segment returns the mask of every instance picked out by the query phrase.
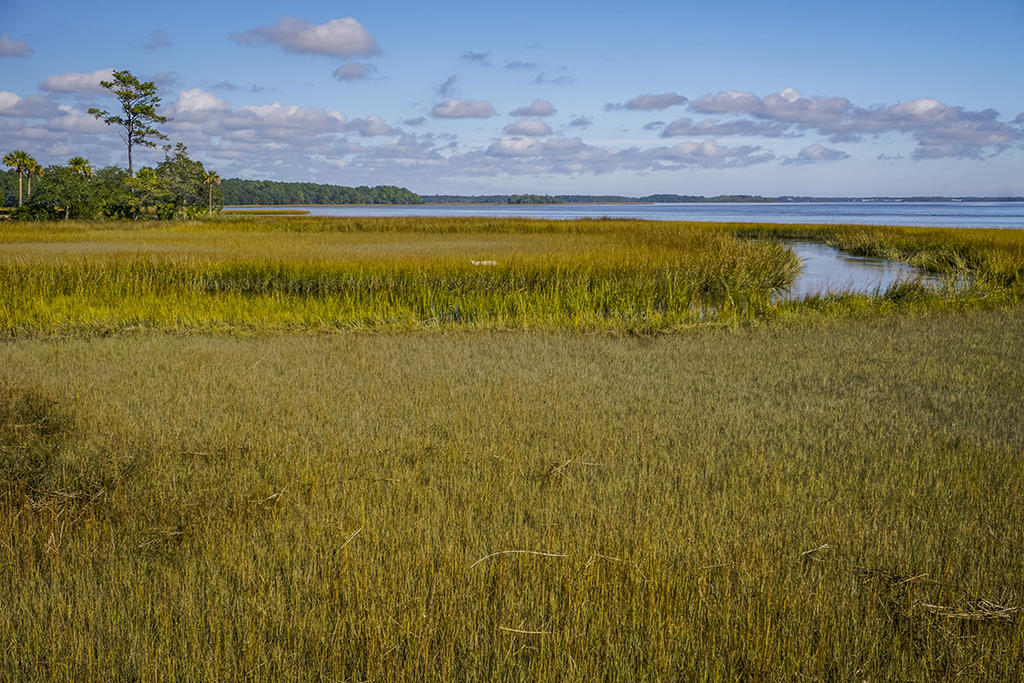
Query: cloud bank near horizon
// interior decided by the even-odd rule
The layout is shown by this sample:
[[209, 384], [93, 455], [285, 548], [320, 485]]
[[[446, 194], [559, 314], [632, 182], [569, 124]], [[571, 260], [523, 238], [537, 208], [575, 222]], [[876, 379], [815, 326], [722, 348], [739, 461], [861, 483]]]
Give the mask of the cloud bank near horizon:
[[[373, 175], [400, 184], [429, 180], [519, 176], [574, 177], [622, 172], [640, 174], [691, 169], [718, 171], [764, 165], [792, 166], [839, 163], [856, 158], [850, 145], [886, 145], [886, 152], [871, 151], [871, 160], [986, 159], [1020, 146], [1024, 136], [1024, 112], [1005, 122], [994, 109], [972, 110], [930, 98], [914, 98], [890, 104], [861, 106], [842, 96], [806, 96], [791, 87], [767, 95], [731, 90], [708, 93], [692, 100], [678, 93], [643, 94], [559, 119], [556, 104], [542, 97], [506, 111], [516, 119], [503, 124], [488, 122], [499, 114], [491, 100], [452, 97], [459, 75], [453, 74], [433, 91], [444, 98], [422, 108], [418, 116], [389, 117], [379, 112], [354, 117], [333, 109], [274, 101], [240, 106], [199, 87], [179, 89], [173, 98], [165, 97], [164, 112], [172, 117], [164, 132], [187, 143], [195, 155], [228, 175], [277, 178], [332, 173], [339, 177]], [[25, 95], [0, 90], [0, 136], [43, 149], [42, 157], [58, 161], [61, 155], [110, 153], [116, 133], [84, 112], [93, 101], [110, 107], [109, 94], [97, 85], [114, 71], [108, 68], [90, 72], [53, 74], [39, 84], [39, 92]], [[240, 42], [275, 42], [287, 51], [338, 56], [377, 53], [377, 42], [360, 26], [336, 20], [317, 26], [287, 16], [270, 27], [248, 31]], [[566, 131], [590, 129], [599, 113], [606, 119], [622, 116], [619, 125], [649, 135], [643, 142], [588, 141]], [[371, 63], [346, 61], [332, 75], [340, 83], [374, 78], [377, 72]], [[668, 121], [634, 122], [632, 112], [658, 112], [678, 106], [704, 118], [684, 116]], [[230, 96], [235, 92], [258, 94], [263, 87], [240, 88], [225, 80], [209, 87]], [[902, 138], [913, 146], [908, 155], [889, 153], [888, 146]], [[459, 59], [481, 65], [488, 53], [464, 53]], [[449, 124], [450, 130], [422, 130], [430, 121]], [[799, 149], [785, 150], [789, 140], [805, 142]], [[739, 138], [739, 144], [724, 144], [719, 138]], [[695, 138], [666, 145], [667, 139]]]

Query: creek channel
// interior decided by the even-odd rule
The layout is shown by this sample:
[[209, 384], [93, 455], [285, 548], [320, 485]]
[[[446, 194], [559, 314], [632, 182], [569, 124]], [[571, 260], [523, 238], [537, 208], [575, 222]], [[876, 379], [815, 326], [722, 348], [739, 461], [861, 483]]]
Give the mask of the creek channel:
[[941, 287], [941, 279], [936, 275], [904, 263], [881, 258], [856, 256], [824, 244], [795, 240], [783, 240], [784, 244], [790, 248], [802, 262], [801, 270], [790, 287], [778, 295], [783, 299], [799, 300], [811, 296], [832, 293], [853, 293], [874, 294], [883, 293], [894, 283], [902, 281], [918, 281], [928, 286]]

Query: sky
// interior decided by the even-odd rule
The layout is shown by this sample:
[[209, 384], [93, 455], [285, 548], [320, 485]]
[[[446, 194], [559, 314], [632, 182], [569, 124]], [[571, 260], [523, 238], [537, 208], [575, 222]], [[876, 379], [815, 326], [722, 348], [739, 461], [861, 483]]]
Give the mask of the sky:
[[[84, 155], [97, 167], [128, 162], [118, 132], [86, 113], [90, 107], [117, 110], [117, 100], [97, 84], [118, 68], [156, 84], [168, 122], [158, 128], [223, 177], [363, 185], [396, 184], [424, 194], [755, 194], [773, 196], [1024, 195], [1024, 0], [841, 2], [655, 1], [377, 2], [195, 2], [139, 3], [0, 0], [0, 152], [23, 148], [46, 166]], [[136, 167], [157, 164], [165, 153], [160, 148], [136, 151]]]

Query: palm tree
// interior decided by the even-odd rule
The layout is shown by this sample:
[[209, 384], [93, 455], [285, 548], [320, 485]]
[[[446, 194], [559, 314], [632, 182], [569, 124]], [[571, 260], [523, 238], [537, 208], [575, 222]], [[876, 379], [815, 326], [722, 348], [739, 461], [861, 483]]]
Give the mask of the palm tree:
[[80, 156], [75, 156], [68, 160], [68, 167], [77, 174], [89, 179], [93, 177], [93, 171], [88, 160]]
[[33, 160], [31, 166], [26, 173], [27, 181], [27, 195], [29, 199], [31, 196], [31, 181], [33, 177], [41, 177], [43, 174], [43, 167]]
[[214, 185], [220, 184], [221, 180], [219, 174], [215, 171], [211, 171], [204, 173], [203, 182], [209, 186], [209, 204], [208, 211], [212, 216], [212, 190]]
[[16, 170], [18, 174], [19, 184], [19, 207], [22, 206], [22, 177], [28, 173], [34, 166], [38, 166], [37, 162], [26, 152], [21, 150], [15, 150], [4, 156], [2, 160], [3, 164]]

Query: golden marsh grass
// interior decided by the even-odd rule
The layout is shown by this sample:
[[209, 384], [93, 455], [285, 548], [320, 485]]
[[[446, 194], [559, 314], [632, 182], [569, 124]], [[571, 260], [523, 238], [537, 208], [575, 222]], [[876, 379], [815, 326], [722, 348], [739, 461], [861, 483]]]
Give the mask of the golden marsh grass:
[[9, 678], [437, 680], [842, 679], [1011, 678], [1024, 664], [1021, 555], [1024, 428], [1018, 396], [1024, 391], [1024, 316], [1016, 309], [871, 318], [643, 338], [544, 331], [364, 333], [235, 337], [151, 333], [94, 338], [11, 340], [0, 344], [0, 565], [2, 669]]

